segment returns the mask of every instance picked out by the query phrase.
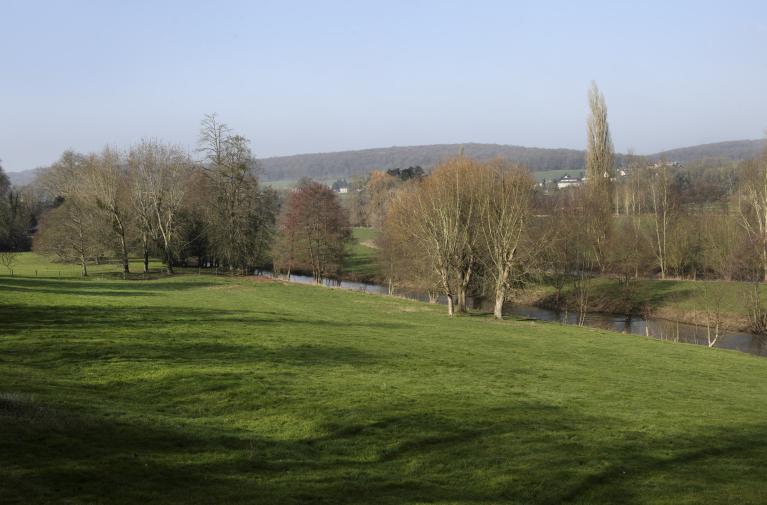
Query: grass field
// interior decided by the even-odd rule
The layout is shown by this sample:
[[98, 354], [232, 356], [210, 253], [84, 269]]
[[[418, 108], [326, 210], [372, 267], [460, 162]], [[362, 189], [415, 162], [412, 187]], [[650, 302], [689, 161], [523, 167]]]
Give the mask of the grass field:
[[344, 268], [344, 277], [353, 280], [367, 282], [372, 282], [376, 281], [378, 276], [377, 253], [375, 248], [371, 247], [371, 243], [375, 238], [376, 232], [373, 228], [355, 227], [353, 230], [353, 243], [350, 249]]
[[[495, 322], [479, 315], [448, 320], [441, 306], [324, 288], [255, 280], [186, 275], [154, 280], [0, 277], [0, 503], [329, 503], [431, 503], [450, 504], [531, 503], [708, 503], [767, 503], [764, 465], [767, 458], [767, 360], [744, 354], [580, 328], [519, 321]], [[43, 267], [42, 261], [28, 254], [27, 265]]]

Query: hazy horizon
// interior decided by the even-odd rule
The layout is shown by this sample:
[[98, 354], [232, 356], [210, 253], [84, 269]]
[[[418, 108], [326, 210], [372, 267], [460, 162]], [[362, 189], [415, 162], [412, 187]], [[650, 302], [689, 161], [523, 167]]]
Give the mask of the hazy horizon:
[[606, 96], [615, 149], [622, 152], [632, 148], [643, 154], [698, 144], [762, 138], [767, 124], [767, 64], [760, 53], [767, 39], [767, 5], [752, 0], [721, 5], [711, 2], [646, 3], [640, 7], [597, 2], [574, 5], [566, 2], [526, 3], [483, 2], [464, 6], [457, 2], [397, 2], [378, 5], [292, 3], [189, 5], [185, 2], [112, 4], [35, 2], [4, 5], [0, 53], [0, 157], [4, 170], [14, 172], [51, 164], [67, 147], [88, 153], [108, 145], [125, 148], [143, 138], [156, 137], [194, 150], [200, 121], [205, 113], [217, 112], [221, 120], [252, 140], [252, 151], [259, 157], [403, 146], [460, 143], [493, 143], [533, 147], [581, 149], [585, 148], [586, 92], [594, 79]]

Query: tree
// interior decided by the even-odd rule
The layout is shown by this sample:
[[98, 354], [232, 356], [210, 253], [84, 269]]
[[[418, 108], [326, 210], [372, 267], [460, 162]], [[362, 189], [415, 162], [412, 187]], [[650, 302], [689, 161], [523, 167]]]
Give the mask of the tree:
[[13, 253], [28, 250], [30, 243], [30, 228], [33, 218], [24, 194], [12, 187], [10, 181], [0, 165], [0, 252], [7, 253], [4, 258], [10, 262], [12, 257], [17, 257]]
[[43, 214], [34, 242], [33, 249], [43, 254], [54, 255], [64, 261], [77, 260], [81, 266], [81, 275], [88, 276], [87, 263], [90, 258], [98, 255], [96, 244], [103, 241], [104, 228], [98, 212], [89, 198], [83, 181], [86, 177], [86, 157], [71, 150], [64, 152], [60, 158], [42, 177], [41, 184], [51, 199], [64, 202]]
[[744, 172], [739, 197], [739, 212], [741, 224], [748, 234], [756, 251], [760, 258], [762, 270], [761, 275], [763, 282], [767, 282], [767, 147], [762, 157], [749, 163]]
[[311, 271], [316, 283], [321, 283], [323, 278], [338, 276], [342, 269], [347, 247], [352, 236], [347, 216], [336, 195], [331, 189], [318, 182], [292, 191], [285, 203], [279, 222], [279, 230], [280, 234], [275, 251], [279, 264], [286, 265], [289, 273], [295, 266]]
[[411, 229], [402, 225], [410, 222], [399, 213], [409, 212], [407, 200], [411, 198], [410, 192], [417, 190], [418, 185], [404, 185], [394, 195], [382, 227], [375, 240], [377, 247], [377, 257], [379, 268], [387, 285], [389, 295], [393, 295], [398, 288], [403, 286], [416, 290], [426, 292], [429, 296], [430, 301], [435, 301], [436, 293], [440, 292], [439, 279], [435, 277], [433, 265], [433, 258], [420, 249], [420, 245], [411, 238]]
[[395, 191], [399, 184], [397, 177], [381, 171], [373, 171], [370, 175], [366, 188], [367, 195], [366, 210], [367, 222], [373, 227], [379, 229], [381, 228], [385, 219], [388, 205], [393, 196]]
[[11, 276], [13, 276], [13, 269], [18, 259], [18, 253], [14, 251], [0, 251], [0, 264], [4, 266], [8, 271]]
[[513, 272], [518, 269], [523, 241], [530, 215], [533, 189], [535, 184], [526, 169], [519, 167], [509, 167], [499, 162], [481, 166], [476, 172], [477, 185], [479, 237], [488, 272], [493, 280], [495, 301], [494, 308], [494, 318], [503, 319], [502, 311]]
[[231, 270], [238, 269], [244, 273], [250, 267], [264, 260], [274, 228], [276, 213], [276, 195], [272, 190], [260, 190], [256, 173], [257, 164], [249, 147], [249, 140], [242, 136], [234, 134], [226, 125], [219, 122], [214, 114], [203, 118], [198, 150], [204, 155], [204, 168], [209, 180], [209, 197], [208, 234], [213, 252], [220, 261]]
[[584, 208], [586, 231], [591, 241], [595, 260], [603, 271], [606, 265], [604, 261], [605, 249], [611, 225], [610, 217], [613, 198], [614, 164], [614, 150], [607, 118], [607, 109], [604, 97], [593, 81], [589, 93], [590, 114], [587, 123], [587, 144], [586, 161], [587, 183]]
[[130, 207], [127, 171], [119, 152], [106, 147], [100, 154], [92, 154], [87, 156], [83, 165], [82, 177], [77, 183], [80, 187], [77, 191], [89, 202], [104, 215], [111, 225], [112, 231], [117, 241], [122, 268], [123, 277], [127, 278], [129, 272], [129, 245]]
[[407, 231], [408, 237], [424, 255], [428, 255], [432, 267], [438, 279], [441, 291], [447, 298], [449, 315], [453, 316], [456, 311], [456, 302], [460, 302], [476, 265], [477, 251], [475, 218], [477, 209], [475, 196], [469, 178], [473, 170], [477, 169], [478, 163], [461, 156], [440, 164], [431, 175], [402, 192], [393, 202], [392, 209], [399, 228]]
[[649, 207], [651, 214], [651, 240], [654, 252], [660, 272], [661, 280], [666, 278], [668, 267], [668, 252], [671, 229], [676, 213], [675, 199], [671, 193], [671, 182], [666, 163], [661, 162], [648, 169], [647, 185], [648, 187]]
[[157, 237], [161, 239], [168, 273], [173, 273], [173, 264], [178, 254], [177, 250], [178, 220], [185, 194], [193, 168], [193, 163], [190, 157], [177, 147], [163, 144], [156, 141], [145, 141], [131, 149], [129, 157], [132, 179], [132, 189], [133, 205], [141, 225], [144, 250], [144, 269], [148, 270], [148, 237]]
[[62, 204], [47, 211], [42, 216], [39, 228], [33, 243], [33, 250], [41, 254], [55, 257], [62, 261], [76, 261], [80, 264], [82, 277], [88, 276], [88, 261], [97, 260], [104, 248], [103, 237], [110, 233], [109, 224], [100, 218], [90, 209], [81, 206], [74, 200], [65, 200]]

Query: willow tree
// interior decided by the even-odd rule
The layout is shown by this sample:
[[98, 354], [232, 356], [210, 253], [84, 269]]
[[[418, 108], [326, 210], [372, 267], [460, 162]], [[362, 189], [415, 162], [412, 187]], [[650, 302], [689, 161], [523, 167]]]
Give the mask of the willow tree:
[[524, 238], [530, 217], [534, 183], [527, 170], [520, 167], [509, 167], [500, 162], [495, 162], [481, 167], [476, 173], [476, 193], [478, 201], [478, 224], [480, 243], [488, 272], [493, 282], [495, 299], [494, 314], [495, 319], [502, 319], [502, 309], [513, 273], [521, 270], [520, 261]]
[[587, 183], [584, 206], [586, 231], [591, 242], [594, 259], [600, 268], [604, 269], [605, 246], [610, 232], [615, 173], [614, 166], [614, 150], [607, 118], [607, 107], [603, 95], [593, 81], [588, 95], [590, 112], [587, 122], [587, 142], [586, 163]]
[[454, 316], [458, 304], [458, 311], [465, 309], [465, 293], [476, 267], [478, 256], [476, 239], [477, 229], [476, 222], [477, 208], [473, 174], [479, 166], [477, 162], [461, 156], [440, 164], [430, 176], [408, 188], [392, 201], [391, 211], [399, 222], [397, 227], [408, 232], [409, 238], [428, 259], [439, 281], [440, 290], [447, 298], [449, 315]]

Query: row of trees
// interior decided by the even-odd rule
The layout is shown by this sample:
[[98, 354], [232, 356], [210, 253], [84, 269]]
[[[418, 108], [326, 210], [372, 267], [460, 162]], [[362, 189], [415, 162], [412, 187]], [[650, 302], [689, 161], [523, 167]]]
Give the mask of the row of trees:
[[714, 171], [707, 167], [703, 184], [690, 182], [690, 173], [674, 163], [650, 163], [638, 156], [626, 156], [622, 177], [617, 175], [605, 99], [594, 85], [589, 93], [588, 143], [585, 186], [552, 192], [536, 186], [524, 168], [500, 162], [482, 163], [460, 156], [439, 164], [430, 175], [403, 181], [382, 172], [372, 173], [365, 187], [364, 213], [369, 223], [382, 229], [379, 241], [382, 270], [392, 292], [399, 284], [441, 293], [447, 298], [449, 314], [465, 310], [467, 295], [495, 298], [494, 313], [499, 318], [509, 291], [529, 281], [548, 281], [556, 287], [558, 301], [568, 281], [586, 304], [590, 279], [597, 275], [615, 276], [628, 286], [634, 278], [647, 277], [717, 278], [767, 281], [767, 153], [760, 159]]
[[524, 255], [531, 249], [527, 246], [534, 182], [525, 169], [498, 161], [484, 164], [464, 157], [458, 157], [442, 164], [428, 177], [401, 187], [389, 202], [380, 241], [390, 291], [400, 281], [407, 282], [417, 278], [426, 279], [427, 289], [438, 289], [447, 298], [449, 315], [466, 310], [467, 293], [479, 274], [491, 283], [495, 300], [495, 315], [499, 318], [509, 288], [528, 263]]
[[[145, 140], [123, 152], [108, 148], [99, 153], [85, 155], [68, 151], [41, 176], [39, 183], [50, 209], [43, 213], [34, 244], [35, 249], [66, 261], [77, 260], [81, 265], [82, 275], [88, 275], [88, 264], [112, 257], [118, 258], [124, 277], [130, 273], [130, 256], [139, 255], [143, 258], [143, 270], [148, 273], [150, 256], [161, 256], [168, 273], [173, 273], [175, 264], [195, 264], [199, 267], [210, 267], [244, 274], [257, 267], [269, 265], [272, 257], [291, 268], [314, 273], [316, 278], [338, 274], [351, 233], [346, 216], [331, 189], [315, 184], [299, 188], [289, 195], [284, 206], [278, 192], [259, 186], [258, 166], [246, 138], [233, 132], [212, 114], [202, 121], [197, 161], [179, 147], [154, 140]], [[276, 226], [281, 204], [283, 215]]]

